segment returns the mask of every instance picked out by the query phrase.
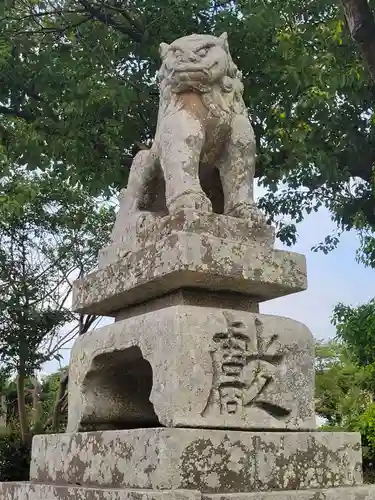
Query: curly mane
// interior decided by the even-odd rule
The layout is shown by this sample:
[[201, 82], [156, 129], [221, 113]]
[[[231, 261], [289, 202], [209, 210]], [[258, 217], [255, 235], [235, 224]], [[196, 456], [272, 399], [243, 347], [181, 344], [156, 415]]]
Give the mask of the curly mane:
[[[242, 74], [233, 61], [227, 46], [225, 46], [226, 61], [225, 62], [226, 72], [222, 77], [220, 81], [212, 84], [211, 82], [203, 82], [199, 88], [198, 84], [194, 90], [201, 95], [203, 104], [214, 114], [218, 112], [223, 111], [238, 114], [242, 114], [246, 108], [243, 98], [243, 91]], [[172, 71], [166, 67], [164, 58], [162, 64], [158, 72], [157, 79], [159, 84], [160, 96], [161, 96], [160, 103], [164, 102], [164, 104], [170, 102], [174, 93], [172, 89], [172, 83], [170, 77]]]

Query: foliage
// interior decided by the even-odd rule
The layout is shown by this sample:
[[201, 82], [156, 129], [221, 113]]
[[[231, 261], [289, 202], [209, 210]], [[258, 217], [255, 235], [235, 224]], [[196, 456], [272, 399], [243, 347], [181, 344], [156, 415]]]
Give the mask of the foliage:
[[[245, 88], [245, 100], [250, 110], [258, 144], [257, 174], [267, 191], [259, 204], [271, 217], [279, 220], [279, 235], [284, 242], [292, 243], [297, 235], [295, 226], [287, 220], [301, 221], [306, 214], [324, 205], [330, 208], [339, 230], [315, 248], [327, 251], [336, 245], [341, 231], [355, 228], [361, 232], [363, 251], [360, 255], [368, 265], [373, 263], [375, 217], [373, 164], [375, 159], [374, 87], [357, 46], [351, 38], [337, 0], [212, 1], [208, 0], [133, 0], [125, 4], [116, 0], [69, 0], [49, 1], [26, 0], [7, 4], [0, 22], [3, 34], [0, 40], [0, 145], [10, 162], [23, 163], [30, 169], [50, 170], [54, 181], [79, 181], [93, 194], [112, 192], [125, 184], [132, 157], [140, 143], [149, 143], [155, 128], [158, 94], [154, 77], [159, 64], [158, 44], [192, 32], [218, 33], [228, 30], [233, 57], [243, 71]], [[369, 0], [369, 5], [374, 10], [375, 0]]]
[[[337, 338], [350, 348], [351, 358], [359, 365], [368, 367], [375, 364], [375, 298], [366, 303], [356, 308], [339, 303], [335, 308], [332, 321], [336, 328]], [[374, 380], [374, 396], [375, 394], [375, 378]]]
[[327, 420], [329, 426], [351, 429], [356, 426], [359, 418], [367, 408], [371, 400], [371, 396], [364, 388], [366, 377], [366, 372], [350, 360], [348, 354], [343, 346], [334, 342], [330, 342], [326, 344], [318, 344], [316, 347], [316, 412]]
[[332, 321], [336, 328], [336, 340], [325, 344], [319, 344], [316, 349], [317, 360], [316, 367], [316, 412], [327, 420], [326, 429], [356, 431], [361, 432], [365, 475], [369, 481], [375, 481], [375, 348], [375, 300], [371, 301], [356, 308], [339, 304], [335, 307]]
[[326, 344], [318, 344], [316, 350], [316, 413], [325, 418], [327, 422], [320, 429], [326, 431], [343, 431], [360, 432], [362, 441], [363, 471], [366, 482], [375, 482], [375, 444], [374, 439], [375, 407], [372, 394], [366, 388], [368, 382], [366, 370], [351, 361], [343, 345], [333, 342]]
[[[19, 420], [14, 412], [17, 407], [17, 397], [16, 384], [11, 380], [7, 380], [2, 392], [7, 394], [8, 415], [6, 428], [0, 428], [0, 481], [28, 481], [31, 455], [31, 451], [30, 442], [24, 443], [20, 431]], [[44, 378], [41, 385], [41, 392], [40, 397], [42, 404], [42, 412], [39, 420], [36, 424], [32, 422], [32, 408], [33, 402], [31, 397], [26, 399], [27, 413], [30, 420], [30, 425], [34, 424], [32, 430], [34, 434], [40, 434], [50, 430], [55, 431], [57, 429], [51, 429], [51, 418], [55, 409], [56, 398], [59, 392], [61, 376], [65, 374], [65, 369], [49, 375]], [[28, 379], [25, 385], [29, 390], [33, 390], [33, 380]], [[62, 418], [60, 430], [63, 431], [65, 427], [65, 422]]]
[[0, 481], [29, 481], [29, 473], [31, 454], [30, 446], [23, 444], [19, 435], [19, 434], [12, 432], [11, 433], [3, 431], [0, 435]]
[[[94, 267], [98, 249], [106, 242], [113, 219], [113, 209], [106, 207], [101, 207], [79, 187], [73, 188], [66, 183], [51, 186], [51, 176], [26, 176], [24, 172], [15, 169], [0, 183], [0, 309], [1, 313], [0, 330], [0, 359], [2, 364], [18, 371], [21, 360], [25, 367], [25, 375], [31, 375], [47, 360], [57, 355], [57, 351], [70, 337], [66, 334], [61, 335], [58, 331], [61, 326], [74, 319], [66, 304], [72, 285], [71, 281], [75, 274], [80, 275]], [[51, 336], [55, 337], [58, 345], [51, 345]]]
[[43, 380], [42, 389], [43, 410], [42, 415], [43, 430], [55, 433], [64, 431], [67, 423], [68, 397], [67, 391], [68, 375], [68, 371], [66, 367], [57, 372], [49, 375]]
[[365, 458], [370, 457], [375, 461], [375, 403], [371, 403], [367, 408], [360, 417], [356, 426], [358, 431], [361, 432], [362, 438], [365, 448]]
[[[25, 402], [26, 412], [30, 427], [33, 435], [48, 432], [56, 433], [64, 430], [67, 422], [67, 403], [66, 384], [67, 366], [54, 373], [43, 376], [38, 382], [34, 377], [25, 379]], [[7, 380], [1, 393], [5, 398], [6, 413], [4, 415], [7, 422], [3, 424], [7, 430], [19, 434], [20, 430], [17, 399], [18, 399], [17, 386], [16, 380], [11, 378]], [[37, 398], [33, 398], [36, 385], [38, 389]], [[60, 405], [56, 404], [62, 399], [64, 404]], [[35, 412], [35, 405], [40, 411]], [[53, 425], [57, 420], [56, 427]]]
[[43, 419], [46, 423], [48, 419], [52, 414], [56, 400], [56, 396], [59, 390], [60, 380], [63, 373], [63, 369], [46, 377], [45, 377], [42, 383], [42, 390], [43, 412]]
[[[0, 364], [10, 372], [16, 374], [18, 409], [22, 437], [25, 441], [29, 435], [25, 403], [25, 384], [28, 377], [33, 376], [45, 361], [60, 358], [59, 351], [77, 332], [78, 322], [66, 305], [72, 288], [72, 279], [92, 269], [99, 248], [106, 242], [113, 219], [113, 208], [87, 195], [80, 184], [71, 185], [67, 179], [56, 184], [48, 171], [28, 172], [25, 168], [12, 165], [0, 182]], [[35, 400], [34, 413], [39, 411], [37, 405], [39, 388], [35, 387], [32, 396]], [[67, 329], [67, 323], [74, 324]]]

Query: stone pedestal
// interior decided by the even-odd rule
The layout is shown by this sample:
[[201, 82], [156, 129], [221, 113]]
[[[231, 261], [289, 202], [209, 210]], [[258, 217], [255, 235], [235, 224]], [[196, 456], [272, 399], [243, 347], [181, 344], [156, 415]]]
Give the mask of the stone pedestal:
[[180, 429], [156, 428], [38, 436], [34, 438], [31, 471], [31, 483], [16, 484], [8, 483], [0, 484], [0, 499], [6, 500], [236, 500], [373, 500], [375, 496], [375, 486], [362, 486], [360, 436], [354, 433], [288, 432], [253, 432], [204, 429]]
[[138, 490], [92, 487], [85, 487], [70, 485], [35, 484], [17, 483], [0, 483], [0, 499], [5, 500], [100, 500], [373, 500], [375, 496], [375, 486], [362, 486], [347, 488], [296, 490], [273, 492], [257, 492], [242, 494], [211, 495], [207, 494], [201, 494], [196, 491], [174, 490]]
[[253, 432], [200, 429], [151, 428], [122, 431], [111, 431], [58, 435], [37, 436], [33, 444], [33, 462], [31, 468], [31, 479], [36, 482], [72, 485], [76, 484], [99, 488], [107, 487], [157, 491], [182, 490], [199, 492], [205, 495], [230, 495], [257, 492], [299, 490], [340, 487], [353, 487], [361, 484], [361, 448], [358, 434], [345, 433], [297, 432]]
[[273, 229], [265, 227], [254, 236], [246, 221], [215, 214], [202, 214], [188, 210], [150, 221], [132, 234], [128, 240], [115, 242], [100, 253], [100, 270], [75, 283], [73, 303], [76, 311], [114, 316], [115, 323], [90, 332], [78, 338], [72, 350], [69, 375], [69, 409], [67, 434], [34, 437], [30, 484], [0, 484], [0, 498], [6, 500], [170, 500], [241, 500], [375, 500], [375, 487], [362, 486], [360, 436], [354, 433], [324, 433], [315, 431], [314, 394], [314, 343], [312, 335], [304, 325], [291, 319], [259, 314], [260, 301], [303, 290], [307, 287], [304, 256], [273, 249]]
[[[99, 270], [76, 282], [73, 295], [73, 309], [78, 312], [114, 316], [126, 308], [129, 315], [131, 306], [184, 289], [202, 290], [202, 298], [210, 291], [221, 291], [239, 294], [256, 303], [305, 290], [307, 285], [305, 256], [296, 253], [273, 249], [273, 229], [268, 227], [253, 234], [250, 223], [245, 220], [214, 214], [207, 214], [185, 210], [162, 218], [156, 222], [152, 219], [140, 233], [127, 233], [123, 238], [129, 238], [128, 243], [114, 243], [101, 252]], [[268, 236], [256, 240], [258, 232]]]
[[[239, 297], [236, 310], [228, 297], [219, 295], [202, 297], [192, 292], [182, 292], [148, 304], [148, 313], [141, 306], [134, 310], [134, 315], [98, 330], [92, 331], [76, 340], [71, 357], [68, 432], [77, 432], [85, 424], [106, 426], [110, 428], [137, 427], [160, 424], [169, 427], [296, 430], [311, 430], [315, 428], [314, 407], [313, 359], [314, 345], [312, 335], [304, 325], [290, 319], [242, 311]], [[198, 304], [199, 297], [203, 303], [210, 302], [210, 307]]]

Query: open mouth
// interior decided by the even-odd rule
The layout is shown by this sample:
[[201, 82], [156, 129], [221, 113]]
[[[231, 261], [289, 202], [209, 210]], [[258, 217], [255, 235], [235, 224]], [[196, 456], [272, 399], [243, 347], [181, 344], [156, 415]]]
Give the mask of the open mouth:
[[180, 73], [199, 73], [207, 75], [209, 74], [209, 72], [206, 68], [202, 68], [189, 66], [177, 66], [179, 67], [175, 67], [173, 71], [173, 74]]

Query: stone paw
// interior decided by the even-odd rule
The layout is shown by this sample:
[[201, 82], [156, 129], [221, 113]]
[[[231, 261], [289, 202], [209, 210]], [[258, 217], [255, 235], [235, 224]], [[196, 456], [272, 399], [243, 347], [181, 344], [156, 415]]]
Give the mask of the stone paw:
[[258, 210], [256, 210], [253, 214], [252, 219], [255, 227], [263, 228], [269, 226], [266, 216], [263, 213]]
[[238, 218], [245, 219], [252, 221], [254, 227], [258, 227], [260, 228], [268, 225], [267, 223], [267, 219], [263, 213], [257, 208], [255, 204], [247, 203], [240, 203], [231, 209], [227, 211], [227, 215]]
[[199, 212], [212, 212], [212, 205], [210, 200], [202, 193], [187, 193], [178, 197], [170, 204], [168, 208], [170, 213], [174, 213], [180, 210], [185, 209], [195, 210]]

